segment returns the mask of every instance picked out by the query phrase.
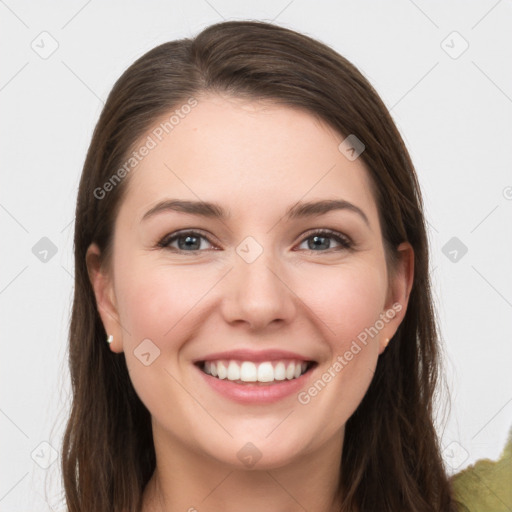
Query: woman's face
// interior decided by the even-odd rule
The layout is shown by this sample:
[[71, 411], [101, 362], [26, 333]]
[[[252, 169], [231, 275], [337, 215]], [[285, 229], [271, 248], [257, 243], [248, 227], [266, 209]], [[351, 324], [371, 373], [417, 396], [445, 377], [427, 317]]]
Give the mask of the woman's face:
[[[340, 450], [345, 424], [361, 401], [371, 381], [378, 358], [404, 316], [412, 279], [412, 250], [408, 244], [400, 245], [401, 263], [392, 279], [387, 269], [376, 203], [371, 193], [369, 177], [361, 158], [338, 147], [344, 138], [306, 112], [266, 103], [210, 95], [199, 97], [196, 105], [165, 131], [159, 121], [140, 141], [149, 151], [139, 151], [137, 164], [129, 174], [126, 192], [115, 225], [111, 272], [98, 266], [98, 248], [92, 244], [87, 255], [89, 268], [105, 330], [115, 337], [110, 349], [124, 353], [133, 385], [152, 416], [155, 443], [165, 443], [239, 467], [279, 468], [319, 449]], [[341, 201], [336, 208], [313, 207], [314, 202]]]

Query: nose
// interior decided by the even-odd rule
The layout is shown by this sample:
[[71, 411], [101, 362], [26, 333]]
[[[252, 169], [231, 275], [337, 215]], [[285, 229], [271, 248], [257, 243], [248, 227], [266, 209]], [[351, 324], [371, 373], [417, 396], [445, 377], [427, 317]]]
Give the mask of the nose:
[[[233, 269], [226, 278], [222, 308], [223, 316], [228, 323], [235, 324], [248, 324], [251, 330], [261, 330], [272, 324], [278, 324], [289, 323], [295, 314], [297, 297], [287, 282], [286, 273], [284, 268], [270, 250], [262, 249], [262, 253], [253, 260], [242, 251], [234, 253], [234, 260]], [[255, 250], [254, 246], [250, 246], [251, 251]]]

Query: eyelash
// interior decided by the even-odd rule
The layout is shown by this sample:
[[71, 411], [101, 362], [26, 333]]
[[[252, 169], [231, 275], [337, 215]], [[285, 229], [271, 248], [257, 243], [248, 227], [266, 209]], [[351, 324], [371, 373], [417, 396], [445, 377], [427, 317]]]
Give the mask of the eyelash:
[[[349, 250], [353, 248], [354, 244], [347, 236], [341, 233], [327, 229], [321, 229], [308, 233], [301, 241], [299, 245], [305, 241], [316, 236], [329, 237], [340, 243], [341, 247], [328, 249], [323, 251], [317, 251], [309, 249], [306, 249], [307, 252], [312, 253], [325, 252], [330, 253], [334, 251], [345, 250]], [[194, 231], [179, 231], [166, 236], [158, 242], [157, 247], [168, 249], [181, 254], [186, 253], [196, 254], [204, 251], [197, 249], [187, 251], [180, 249], [170, 247], [169, 245], [179, 238], [189, 235], [206, 239], [211, 245], [215, 245], [209, 238], [207, 235], [199, 231]]]

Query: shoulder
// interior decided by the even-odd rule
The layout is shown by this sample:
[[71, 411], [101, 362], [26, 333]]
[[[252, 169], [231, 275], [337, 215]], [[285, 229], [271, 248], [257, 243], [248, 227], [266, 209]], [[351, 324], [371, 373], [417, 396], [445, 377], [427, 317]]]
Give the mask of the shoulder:
[[512, 510], [512, 447], [510, 438], [499, 460], [480, 459], [474, 464], [454, 475], [451, 479], [455, 497], [461, 506], [461, 511], [480, 512], [508, 512]]

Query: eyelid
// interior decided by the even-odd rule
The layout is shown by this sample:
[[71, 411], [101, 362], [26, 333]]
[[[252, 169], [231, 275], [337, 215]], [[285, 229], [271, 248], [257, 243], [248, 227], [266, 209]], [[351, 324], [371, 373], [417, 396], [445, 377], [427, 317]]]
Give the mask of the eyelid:
[[[217, 245], [212, 240], [213, 236], [210, 235], [200, 229], [196, 229], [184, 228], [184, 229], [172, 232], [164, 236], [157, 244], [157, 246], [165, 249], [172, 242], [176, 239], [181, 236], [188, 235], [200, 235], [200, 237], [205, 239], [212, 245]], [[197, 252], [204, 252], [202, 251], [183, 251], [179, 249], [176, 249], [176, 252], [188, 252], [192, 253]]]
[[[314, 228], [302, 234], [298, 245], [300, 245], [313, 236], [326, 236], [335, 239], [341, 246], [341, 248], [335, 249], [330, 249], [323, 251], [315, 251], [311, 249], [304, 249], [311, 253], [330, 253], [340, 249], [345, 250], [350, 250], [354, 248], [355, 244], [349, 236], [341, 232], [327, 228]], [[187, 253], [194, 254], [198, 254], [206, 250], [197, 250], [186, 251], [174, 248], [170, 249], [169, 244], [181, 236], [188, 235], [196, 235], [207, 240], [213, 246], [219, 245], [212, 241], [213, 236], [200, 229], [190, 228], [185, 228], [166, 235], [157, 243], [157, 247], [171, 250], [179, 254]], [[219, 250], [217, 248], [207, 250]]]
[[[354, 248], [355, 244], [351, 238], [347, 235], [341, 232], [327, 228], [315, 228], [308, 231], [301, 235], [301, 240], [299, 243], [299, 245], [309, 238], [316, 236], [327, 236], [335, 239], [339, 239], [338, 241], [341, 245], [343, 249], [348, 250]], [[322, 251], [318, 251], [308, 250], [310, 252], [317, 252], [324, 253], [333, 252], [330, 250]]]

